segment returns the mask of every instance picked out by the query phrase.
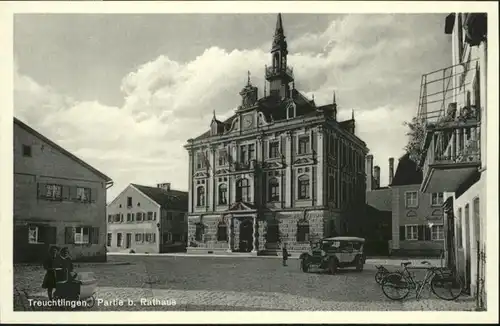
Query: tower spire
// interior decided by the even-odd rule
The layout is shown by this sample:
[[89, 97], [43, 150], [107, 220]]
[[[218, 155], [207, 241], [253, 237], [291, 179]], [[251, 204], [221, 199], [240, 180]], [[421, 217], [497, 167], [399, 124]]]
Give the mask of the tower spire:
[[247, 71], [248, 77], [247, 81], [247, 85], [249, 85], [250, 87], [251, 83], [251, 75], [250, 71]]
[[281, 14], [282, 13], [278, 13], [277, 22], [276, 24], [275, 35], [280, 34], [282, 34], [284, 30], [283, 31], [283, 26]]
[[354, 120], [354, 109], [352, 109], [352, 115], [351, 119]]
[[336, 105], [336, 94], [334, 90], [333, 95], [333, 105]]

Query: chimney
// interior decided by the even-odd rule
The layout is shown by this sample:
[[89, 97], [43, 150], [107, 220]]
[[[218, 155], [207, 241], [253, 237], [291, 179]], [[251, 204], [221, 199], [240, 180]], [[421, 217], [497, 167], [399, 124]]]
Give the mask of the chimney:
[[171, 185], [171, 183], [160, 183], [156, 185], [158, 186], [157, 187], [161, 189], [163, 189], [167, 191], [170, 191]]
[[366, 164], [365, 168], [366, 178], [366, 191], [370, 191], [374, 188], [372, 188], [373, 174], [373, 155], [370, 154], [366, 156]]
[[394, 158], [390, 157], [392, 158], [389, 158], [389, 185], [391, 185], [393, 180], [394, 174]]
[[374, 169], [374, 180], [373, 189], [376, 189], [380, 187], [380, 168], [379, 166], [375, 166]]

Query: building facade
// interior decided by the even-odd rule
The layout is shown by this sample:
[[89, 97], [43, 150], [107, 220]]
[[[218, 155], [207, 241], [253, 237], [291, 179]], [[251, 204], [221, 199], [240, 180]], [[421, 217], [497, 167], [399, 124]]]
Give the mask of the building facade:
[[392, 255], [415, 256], [430, 256], [441, 257], [444, 252], [444, 237], [443, 200], [444, 192], [428, 193], [421, 192], [420, 188], [422, 180], [422, 172], [418, 170], [417, 164], [409, 158], [407, 153], [399, 159], [395, 175], [390, 185], [392, 201], [392, 239], [389, 243], [389, 250]]
[[112, 184], [111, 179], [64, 149], [19, 120], [14, 117], [14, 262], [37, 262], [47, 258], [49, 246], [68, 247], [71, 256], [76, 260], [106, 261], [105, 239], [106, 233], [106, 191]]
[[188, 193], [171, 189], [169, 183], [163, 183], [153, 187], [131, 184], [124, 189], [107, 207], [108, 224], [106, 241], [107, 251], [112, 252], [157, 253], [179, 251], [185, 251], [187, 236], [187, 203]]
[[[452, 43], [452, 66], [422, 76], [421, 98], [418, 115], [425, 127], [425, 138], [423, 142], [423, 152], [420, 163], [423, 169], [423, 179], [421, 190], [426, 193], [437, 192], [445, 192], [445, 219], [447, 264], [458, 271], [462, 276], [469, 291], [485, 302], [486, 294], [485, 278], [486, 222], [486, 184], [487, 176], [486, 165], [487, 105], [486, 101], [487, 79], [487, 15], [482, 13], [452, 13], [446, 17], [445, 33], [451, 35]], [[430, 87], [431, 83], [443, 91], [437, 92]], [[432, 108], [430, 103], [437, 103], [437, 107]]]
[[306, 250], [312, 241], [325, 236], [349, 233], [349, 220], [365, 202], [365, 156], [368, 151], [364, 142], [355, 135], [355, 120], [338, 121], [335, 94], [331, 105], [318, 106], [295, 89], [293, 70], [287, 64], [287, 47], [281, 18], [279, 14], [271, 52], [272, 64], [264, 70], [270, 94], [264, 91], [264, 97], [259, 98], [257, 87], [252, 85], [250, 79], [240, 93], [242, 101], [235, 114], [225, 121], [219, 121], [214, 114], [209, 131], [194, 139], [189, 139], [186, 148], [189, 153], [189, 243], [188, 252], [230, 252], [237, 251], [274, 254], [282, 243], [287, 243], [289, 251]]

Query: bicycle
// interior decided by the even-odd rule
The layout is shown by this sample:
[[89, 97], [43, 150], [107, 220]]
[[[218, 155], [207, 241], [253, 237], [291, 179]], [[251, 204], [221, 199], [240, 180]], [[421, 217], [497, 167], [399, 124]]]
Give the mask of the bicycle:
[[[382, 281], [382, 290], [385, 296], [392, 300], [403, 300], [408, 296], [411, 290], [416, 290], [416, 300], [419, 300], [424, 287], [430, 285], [432, 292], [441, 299], [449, 301], [457, 299], [462, 293], [463, 285], [459, 277], [456, 276], [454, 272], [450, 271], [445, 268], [431, 266], [422, 268], [427, 270], [425, 277], [421, 280], [415, 280], [412, 274], [408, 270], [407, 266], [411, 264], [411, 262], [405, 262], [401, 263], [403, 270], [387, 274]], [[394, 295], [389, 291], [394, 289], [401, 290], [397, 295]], [[422, 264], [426, 265], [430, 265], [428, 261], [423, 261]], [[444, 293], [439, 292], [444, 288]]]
[[377, 271], [375, 275], [375, 280], [377, 284], [381, 285], [383, 280], [385, 277], [387, 275], [391, 273], [388, 269], [381, 265], [376, 265]]

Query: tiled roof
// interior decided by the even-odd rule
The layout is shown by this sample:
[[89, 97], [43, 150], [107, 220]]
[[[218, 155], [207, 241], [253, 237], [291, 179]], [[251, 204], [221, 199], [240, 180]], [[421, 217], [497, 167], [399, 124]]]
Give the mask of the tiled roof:
[[188, 193], [183, 191], [171, 190], [168, 191], [164, 189], [156, 187], [145, 186], [136, 184], [130, 184], [134, 187], [140, 191], [148, 197], [157, 203], [163, 208], [171, 210], [175, 210], [188, 211]]
[[385, 187], [386, 188], [381, 188], [374, 190], [366, 192], [366, 200], [368, 205], [380, 211], [392, 211], [392, 189]]
[[398, 164], [391, 186], [398, 186], [416, 184], [421, 184], [423, 178], [422, 171], [417, 169], [417, 165], [414, 161], [410, 159], [409, 154], [406, 154], [400, 158]]

